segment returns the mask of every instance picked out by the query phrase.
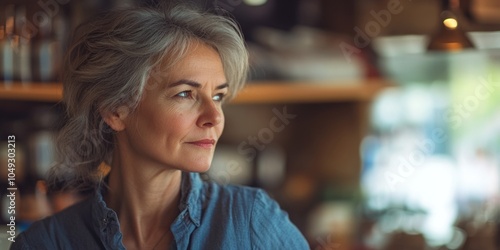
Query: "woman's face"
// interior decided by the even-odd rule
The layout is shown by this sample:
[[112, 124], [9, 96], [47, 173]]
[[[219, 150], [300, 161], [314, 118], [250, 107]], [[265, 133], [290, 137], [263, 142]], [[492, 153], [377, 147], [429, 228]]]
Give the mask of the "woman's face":
[[222, 100], [228, 92], [228, 86], [219, 54], [212, 48], [201, 43], [193, 43], [185, 56], [176, 64], [157, 77], [151, 77], [149, 81], [159, 81], [148, 85], [155, 87], [145, 89], [143, 96], [136, 110], [124, 119], [126, 139], [132, 159], [154, 164], [159, 166], [193, 172], [202, 172], [207, 170], [210, 166], [216, 144], [223, 130], [224, 124], [224, 117], [221, 105]]

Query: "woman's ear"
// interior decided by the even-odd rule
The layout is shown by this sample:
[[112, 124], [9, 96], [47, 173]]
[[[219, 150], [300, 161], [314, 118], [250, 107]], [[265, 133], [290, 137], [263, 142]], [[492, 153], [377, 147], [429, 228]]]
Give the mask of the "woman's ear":
[[102, 111], [100, 112], [103, 119], [106, 123], [109, 126], [115, 131], [119, 132], [124, 130], [126, 126], [125, 125], [125, 120], [128, 116], [130, 112], [129, 108], [125, 106], [121, 106], [113, 112], [111, 111]]

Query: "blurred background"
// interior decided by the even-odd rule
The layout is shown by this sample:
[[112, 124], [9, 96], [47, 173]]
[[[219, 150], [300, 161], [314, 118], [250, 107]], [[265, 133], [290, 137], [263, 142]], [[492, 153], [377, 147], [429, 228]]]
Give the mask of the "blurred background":
[[[225, 184], [237, 184], [264, 188], [275, 198], [306, 237], [313, 249], [500, 249], [500, 3], [495, 0], [212, 0], [199, 0], [195, 2], [214, 12], [232, 16], [241, 24], [251, 56], [251, 73], [248, 86], [237, 98], [225, 107], [226, 127], [210, 170], [203, 178]], [[71, 192], [47, 194], [43, 182], [44, 175], [55, 159], [53, 137], [64, 121], [60, 100], [62, 91], [59, 79], [61, 60], [72, 32], [78, 24], [98, 13], [126, 4], [151, 4], [156, 1], [2, 0], [0, 4], [0, 161], [1, 226], [9, 222], [8, 205], [7, 136], [16, 135], [16, 224], [19, 231], [25, 230], [34, 221], [49, 215], [81, 199], [85, 195]], [[1, 230], [0, 246], [8, 246], [6, 230]]]

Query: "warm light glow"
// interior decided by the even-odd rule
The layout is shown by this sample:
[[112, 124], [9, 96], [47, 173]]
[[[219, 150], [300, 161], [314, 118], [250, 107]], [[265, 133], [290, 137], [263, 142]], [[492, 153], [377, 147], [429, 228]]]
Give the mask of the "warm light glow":
[[14, 29], [14, 17], [8, 17], [6, 20], [5, 25], [6, 23], [5, 28], [5, 30], [7, 35], [11, 35], [13, 33]]
[[458, 23], [456, 19], [452, 18], [448, 18], [444, 20], [443, 23], [447, 28], [452, 29], [456, 29], [458, 25]]
[[10, 43], [12, 50], [13, 48], [16, 52], [19, 47], [20, 41], [20, 37], [17, 35], [13, 35], [11, 38], [11, 45]]
[[464, 48], [463, 44], [459, 43], [461, 42], [449, 42], [444, 44], [443, 43], [443, 48], [444, 48], [449, 51], [453, 51], [465, 49]]
[[264, 4], [267, 3], [267, 0], [244, 0], [244, 3], [250, 6], [259, 6]]

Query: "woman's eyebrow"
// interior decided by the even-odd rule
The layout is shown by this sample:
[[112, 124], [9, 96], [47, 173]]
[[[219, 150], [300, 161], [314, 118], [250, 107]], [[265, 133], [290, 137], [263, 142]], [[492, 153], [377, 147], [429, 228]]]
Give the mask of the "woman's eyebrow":
[[[184, 79], [183, 79], [169, 85], [168, 87], [170, 88], [175, 87], [181, 85], [188, 85], [195, 88], [201, 88], [202, 86], [203, 85], [195, 81]], [[224, 83], [222, 84], [217, 86], [216, 89], [222, 89], [230, 87], [228, 83]]]
[[222, 84], [216, 87], [216, 89], [219, 89], [217, 90], [227, 88], [229, 87], [229, 84], [227, 83], [223, 83], [225, 84]]
[[181, 85], [188, 85], [197, 88], [201, 88], [201, 84], [195, 81], [184, 79], [182, 79], [178, 81], [168, 85], [169, 88], [175, 87]]

